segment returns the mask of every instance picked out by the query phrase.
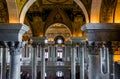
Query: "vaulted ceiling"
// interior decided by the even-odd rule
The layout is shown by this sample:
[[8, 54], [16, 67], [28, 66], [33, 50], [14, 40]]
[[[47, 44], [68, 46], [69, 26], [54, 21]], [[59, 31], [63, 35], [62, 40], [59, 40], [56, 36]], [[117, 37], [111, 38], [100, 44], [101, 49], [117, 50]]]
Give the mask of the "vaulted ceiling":
[[[5, 0], [0, 0], [0, 22], [3, 23], [23, 23], [29, 26], [31, 30], [28, 32], [33, 34], [32, 35], [36, 37], [41, 36], [45, 36], [46, 30], [48, 30], [51, 25], [56, 23], [60, 23], [66, 25], [69, 30], [70, 30], [71, 34], [71, 36], [80, 37], [82, 36], [82, 31], [79, 29], [86, 23], [119, 23], [120, 21], [120, 0]], [[60, 29], [55, 29], [58, 30]]]

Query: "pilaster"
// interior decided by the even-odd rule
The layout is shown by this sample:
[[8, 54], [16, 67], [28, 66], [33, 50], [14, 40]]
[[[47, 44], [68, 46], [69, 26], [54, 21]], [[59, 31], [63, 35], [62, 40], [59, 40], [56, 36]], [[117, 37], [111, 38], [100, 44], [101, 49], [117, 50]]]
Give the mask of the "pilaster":
[[1, 79], [6, 79], [6, 50], [7, 46], [5, 42], [4, 41], [0, 41], [0, 47], [1, 59]]
[[[83, 38], [79, 38], [79, 37], [73, 37], [71, 38], [72, 42], [71, 42], [71, 79], [76, 79], [76, 58], [77, 58], [77, 53], [79, 53], [80, 55], [83, 55], [82, 59], [80, 59], [80, 71], [82, 71], [80, 72], [80, 77], [82, 79], [84, 78], [84, 66], [83, 66], [84, 65], [84, 54], [83, 54], [84, 53], [84, 51], [80, 52], [77, 51], [77, 47], [79, 47], [79, 44], [81, 44], [82, 41], [85, 40]], [[80, 49], [80, 51], [82, 50]], [[81, 53], [81, 54], [80, 53]], [[82, 68], [83, 68], [83, 69]]]
[[[37, 46], [36, 45], [36, 44], [40, 44], [41, 50], [42, 55], [41, 53], [42, 56], [41, 57], [41, 79], [45, 79], [45, 50], [44, 52], [45, 42], [44, 44], [45, 38], [44, 37], [40, 38], [41, 37], [32, 37], [33, 43], [33, 45]], [[35, 65], [34, 67], [35, 62], [33, 65], [33, 69], [35, 69]], [[37, 72], [33, 70], [35, 73]], [[34, 79], [36, 77], [32, 78]]]
[[32, 79], [36, 79], [37, 77], [37, 45], [39, 45], [35, 42], [34, 41], [36, 40], [33, 40], [32, 47], [33, 47], [32, 58]]

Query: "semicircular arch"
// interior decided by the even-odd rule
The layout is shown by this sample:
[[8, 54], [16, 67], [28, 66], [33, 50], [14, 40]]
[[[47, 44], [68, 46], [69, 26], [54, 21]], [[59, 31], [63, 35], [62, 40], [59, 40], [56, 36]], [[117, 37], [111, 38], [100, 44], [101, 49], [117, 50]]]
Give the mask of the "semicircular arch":
[[51, 25], [50, 25], [47, 30], [46, 29], [45, 35], [49, 42], [50, 41], [54, 41], [55, 37], [60, 36], [62, 36], [65, 40], [66, 41], [70, 41], [71, 33], [70, 29], [64, 24], [60, 23], [55, 23]]

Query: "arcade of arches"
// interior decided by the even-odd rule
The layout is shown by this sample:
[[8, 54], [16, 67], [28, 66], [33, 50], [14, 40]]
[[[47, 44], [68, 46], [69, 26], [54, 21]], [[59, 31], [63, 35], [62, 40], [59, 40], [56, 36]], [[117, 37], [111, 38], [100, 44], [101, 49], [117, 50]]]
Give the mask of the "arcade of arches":
[[120, 0], [0, 0], [0, 58], [0, 79], [120, 79], [120, 21]]

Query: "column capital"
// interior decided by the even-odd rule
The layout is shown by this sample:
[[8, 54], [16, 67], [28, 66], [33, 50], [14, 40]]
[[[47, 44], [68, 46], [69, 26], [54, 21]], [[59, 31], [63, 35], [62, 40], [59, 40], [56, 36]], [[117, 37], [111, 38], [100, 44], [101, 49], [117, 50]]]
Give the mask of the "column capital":
[[99, 53], [99, 48], [102, 47], [103, 43], [101, 41], [97, 42], [99, 41], [95, 42], [97, 41], [93, 42], [95, 41], [90, 41], [86, 42], [86, 45], [89, 51], [89, 54], [94, 55], [98, 55]]
[[0, 41], [0, 47], [4, 47], [4, 48], [8, 47], [7, 42], [5, 41]]
[[19, 55], [21, 53], [20, 50], [22, 46], [22, 42], [17, 42], [11, 41], [13, 42], [7, 42], [7, 44], [9, 48], [10, 54], [13, 55]]
[[45, 42], [43, 41], [45, 41], [45, 37], [32, 37], [31, 39], [33, 40], [33, 44], [34, 46], [38, 44], [42, 46], [43, 48], [45, 46]]
[[71, 37], [71, 44], [73, 47], [77, 47], [76, 46], [81, 44], [82, 42], [83, 44], [84, 38], [76, 37]]
[[[28, 26], [24, 25], [26, 24], [16, 23], [5, 23], [3, 24], [4, 23], [0, 24], [0, 41], [22, 41], [22, 36], [25, 32], [29, 30]], [[3, 36], [3, 34], [4, 34], [4, 35]]]
[[119, 36], [120, 38], [120, 23], [87, 23], [89, 24], [86, 24], [81, 28], [84, 32], [87, 39], [88, 37], [88, 41], [120, 41]]

